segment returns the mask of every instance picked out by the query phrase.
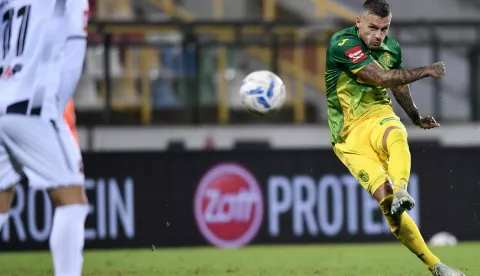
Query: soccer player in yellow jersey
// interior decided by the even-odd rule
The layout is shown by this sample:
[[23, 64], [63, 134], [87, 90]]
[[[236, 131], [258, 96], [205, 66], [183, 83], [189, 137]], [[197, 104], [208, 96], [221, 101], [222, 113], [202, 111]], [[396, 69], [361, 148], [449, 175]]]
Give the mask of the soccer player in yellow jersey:
[[423, 129], [430, 129], [440, 126], [433, 117], [421, 117], [411, 97], [408, 84], [427, 77], [442, 78], [445, 73], [445, 66], [442, 61], [429, 66], [412, 69], [404, 69], [402, 63], [402, 53], [398, 42], [387, 35], [392, 17], [389, 4], [384, 0], [366, 0], [361, 13], [357, 18], [356, 25], [336, 33], [332, 37], [327, 51], [326, 76], [329, 125], [334, 152], [364, 188], [377, 200], [394, 236], [423, 261], [434, 276], [463, 276], [463, 273], [444, 264], [429, 250], [416, 224], [405, 211], [413, 209], [415, 202], [407, 191], [411, 162], [406, 129], [394, 112], [386, 88], [390, 88], [395, 98], [415, 125]]

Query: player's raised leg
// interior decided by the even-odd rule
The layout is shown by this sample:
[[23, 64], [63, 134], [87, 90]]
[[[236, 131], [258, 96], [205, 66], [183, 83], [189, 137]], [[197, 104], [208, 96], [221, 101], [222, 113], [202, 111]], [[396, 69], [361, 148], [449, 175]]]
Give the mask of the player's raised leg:
[[387, 151], [389, 158], [388, 173], [391, 179], [393, 186], [393, 193], [394, 195], [391, 208], [391, 212], [398, 215], [402, 213], [406, 210], [410, 210], [414, 207], [415, 203], [414, 199], [409, 194], [407, 191], [408, 181], [410, 176], [411, 164], [411, 157], [407, 140], [407, 134], [403, 126], [399, 126], [391, 125], [385, 131], [382, 140], [382, 148]]
[[417, 226], [413, 220], [405, 210], [410, 210], [415, 204], [413, 199], [407, 191], [411, 165], [411, 157], [407, 140], [407, 134], [403, 126], [400, 122], [392, 121], [392, 125], [387, 127], [382, 138], [382, 148], [387, 152], [389, 160], [388, 167], [388, 174], [392, 183], [385, 183], [376, 190], [373, 195], [378, 202], [381, 209], [389, 225], [394, 236], [401, 242], [424, 263], [433, 274], [439, 276], [445, 275], [454, 276], [461, 276], [465, 274], [441, 263], [439, 258], [430, 251], [423, 238]]

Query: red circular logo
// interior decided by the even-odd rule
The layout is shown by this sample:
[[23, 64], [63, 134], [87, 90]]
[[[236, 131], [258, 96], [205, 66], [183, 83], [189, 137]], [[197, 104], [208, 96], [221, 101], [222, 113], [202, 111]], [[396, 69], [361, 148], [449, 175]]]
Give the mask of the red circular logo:
[[225, 163], [214, 167], [205, 174], [198, 185], [194, 200], [195, 216], [197, 224], [204, 237], [212, 244], [218, 247], [227, 248], [234, 248], [243, 246], [249, 243], [256, 235], [261, 225], [263, 217], [263, 203], [262, 194], [258, 184], [253, 175], [247, 170], [240, 165], [229, 163]]

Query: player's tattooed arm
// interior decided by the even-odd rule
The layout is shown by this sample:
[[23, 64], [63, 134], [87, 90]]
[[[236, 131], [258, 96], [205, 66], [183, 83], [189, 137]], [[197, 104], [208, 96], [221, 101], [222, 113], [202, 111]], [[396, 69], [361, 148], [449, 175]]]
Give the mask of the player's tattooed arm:
[[389, 70], [385, 70], [375, 61], [368, 64], [356, 73], [362, 79], [386, 88], [390, 88], [409, 84], [416, 81], [427, 77], [442, 78], [445, 73], [445, 66], [443, 62], [438, 62], [430, 66], [418, 67], [419, 68], [398, 70], [397, 69]]
[[409, 86], [407, 85], [401, 85], [403, 86], [392, 87], [391, 90], [396, 100], [412, 121], [415, 125], [418, 125], [421, 119], [418, 109], [412, 99]]
[[410, 90], [408, 85], [404, 85], [396, 87], [392, 87], [391, 90], [395, 98], [400, 105], [404, 110], [415, 125], [423, 129], [430, 129], [435, 128], [440, 126], [433, 117], [429, 116], [424, 117], [420, 116], [418, 109], [414, 103], [411, 95]]

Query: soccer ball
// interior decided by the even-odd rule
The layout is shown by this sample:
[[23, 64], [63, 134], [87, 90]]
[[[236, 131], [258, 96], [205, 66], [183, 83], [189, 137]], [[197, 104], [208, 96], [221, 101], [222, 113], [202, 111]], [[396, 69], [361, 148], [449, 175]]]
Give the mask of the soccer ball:
[[259, 115], [267, 115], [280, 110], [284, 105], [286, 98], [286, 92], [284, 83], [277, 75], [272, 72], [264, 70], [259, 71], [255, 71], [246, 76], [243, 81], [240, 90], [240, 94], [244, 108], [251, 113]]

